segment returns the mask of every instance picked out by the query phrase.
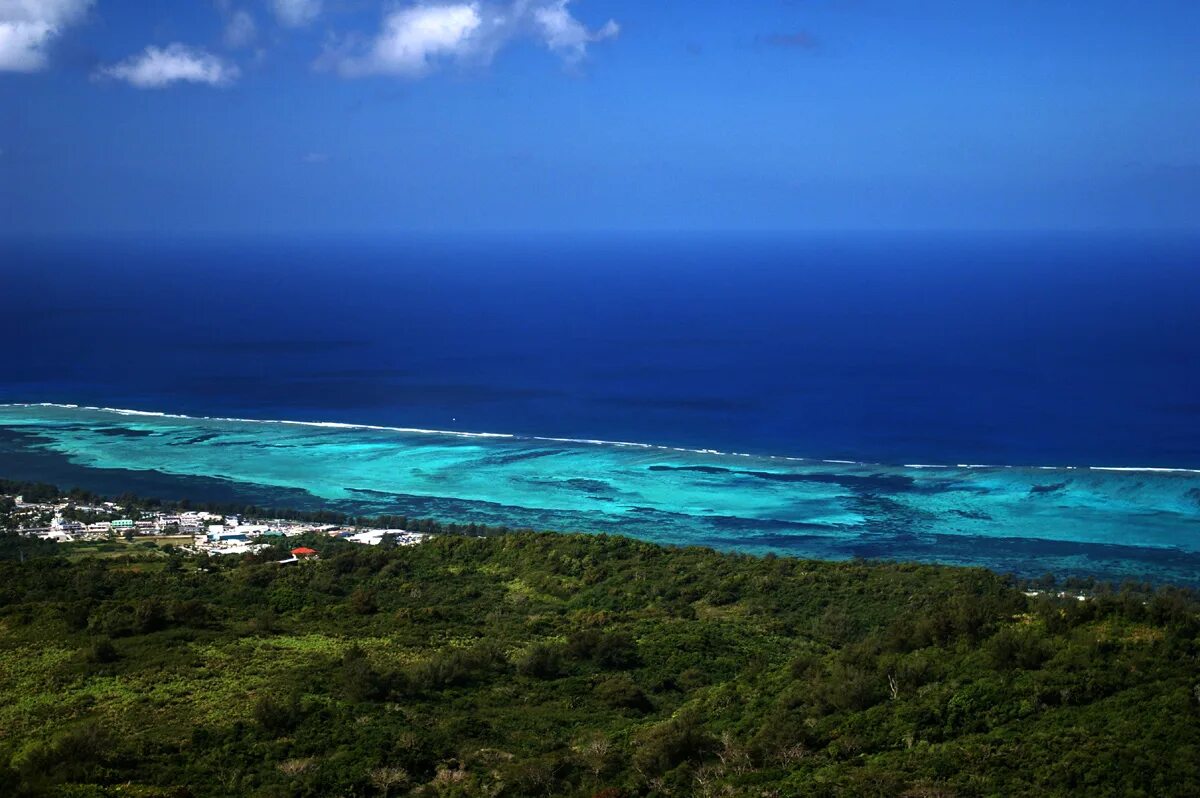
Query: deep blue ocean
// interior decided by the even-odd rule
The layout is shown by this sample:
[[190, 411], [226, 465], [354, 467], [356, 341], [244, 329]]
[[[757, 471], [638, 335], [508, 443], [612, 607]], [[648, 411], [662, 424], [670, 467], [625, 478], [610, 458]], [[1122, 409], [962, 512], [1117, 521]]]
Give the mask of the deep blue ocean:
[[646, 442], [735, 451], [889, 463], [1071, 464], [1200, 467], [1200, 239], [1170, 236], [1054, 234], [882, 234], [401, 238], [374, 241], [138, 239], [8, 241], [0, 245], [0, 341], [0, 402], [62, 402], [202, 415], [329, 421]]

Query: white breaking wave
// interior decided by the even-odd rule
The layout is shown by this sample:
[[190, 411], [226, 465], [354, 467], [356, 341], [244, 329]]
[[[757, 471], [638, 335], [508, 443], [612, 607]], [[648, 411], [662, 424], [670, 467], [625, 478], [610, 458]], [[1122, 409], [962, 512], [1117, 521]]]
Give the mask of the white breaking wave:
[[124, 416], [134, 416], [199, 421], [208, 421], [259, 424], [275, 424], [350, 430], [366, 430], [479, 438], [514, 438], [518, 436], [502, 433], [472, 432], [384, 426], [339, 422], [303, 421], [280, 419], [264, 419], [212, 416], [195, 416], [152, 411], [58, 403], [45, 402], [41, 403], [22, 403], [0, 404], [0, 407], [49, 407], [111, 413]]
[[77, 409], [95, 410], [128, 416], [139, 416], [165, 418], [186, 419], [191, 418], [187, 416], [154, 411], [142, 411], [129, 409], [102, 407], [87, 407], [71, 406]]
[[1031, 469], [1051, 471], [1068, 471], [1083, 470], [1124, 473], [1200, 474], [1200, 469], [1142, 466], [1057, 466], [1045, 465], [1023, 466], [991, 464], [903, 464], [899, 466], [859, 461], [775, 455], [762, 455], [740, 452], [727, 452], [709, 448], [697, 449], [638, 442], [526, 435], [374, 425], [344, 422], [246, 418], [211, 416], [195, 416], [120, 408], [89, 406], [65, 403], [42, 402], [38, 403], [0, 403], [0, 407], [44, 407], [112, 413], [116, 415], [185, 420], [228, 422], [252, 424], [274, 424], [346, 430], [361, 430], [472, 438], [535, 441], [579, 445], [608, 446], [715, 456], [757, 458], [768, 460], [891, 468], [924, 469], [955, 469], [988, 470]]

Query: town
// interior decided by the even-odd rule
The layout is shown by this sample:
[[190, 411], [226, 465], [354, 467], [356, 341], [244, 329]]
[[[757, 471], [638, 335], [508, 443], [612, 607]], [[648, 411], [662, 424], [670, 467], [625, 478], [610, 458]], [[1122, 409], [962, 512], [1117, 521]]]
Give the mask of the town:
[[[79, 503], [63, 498], [43, 502], [26, 501], [22, 495], [0, 495], [0, 507], [10, 532], [59, 543], [101, 542], [122, 538], [128, 542], [141, 537], [161, 540], [183, 550], [208, 555], [235, 555], [260, 552], [288, 538], [317, 534], [365, 545], [415, 545], [425, 539], [427, 535], [402, 529], [364, 529], [351, 525], [309, 523], [284, 518], [246, 519], [236, 514], [219, 514], [206, 511], [166, 511], [133, 509], [112, 501]], [[284, 564], [315, 555], [312, 549], [298, 546]]]

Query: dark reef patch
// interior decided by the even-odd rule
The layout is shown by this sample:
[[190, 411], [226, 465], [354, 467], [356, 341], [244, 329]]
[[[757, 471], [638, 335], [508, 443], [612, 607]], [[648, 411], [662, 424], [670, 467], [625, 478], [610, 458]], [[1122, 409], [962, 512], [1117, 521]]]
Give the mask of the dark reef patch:
[[381, 491], [370, 489], [356, 488], [347, 486], [343, 489], [350, 493], [367, 496], [386, 499], [392, 499], [399, 498], [403, 495], [394, 493]]
[[499, 453], [486, 455], [480, 459], [480, 464], [493, 465], [505, 465], [530, 460], [553, 456], [561, 454], [562, 450], [558, 449], [537, 449], [528, 451], [512, 453]]
[[184, 440], [172, 442], [166, 445], [175, 446], [184, 446], [203, 443], [220, 437], [219, 433], [204, 433], [204, 434], [193, 436]]
[[94, 427], [89, 431], [112, 437], [135, 438], [142, 438], [154, 436], [162, 434], [149, 430], [134, 429], [123, 427]]
[[954, 509], [949, 512], [957, 516], [974, 520], [984, 520], [989, 521], [994, 520], [992, 516], [986, 512], [969, 510]]
[[719, 516], [707, 515], [699, 517], [718, 529], [726, 530], [733, 529], [758, 530], [780, 529], [809, 531], [830, 534], [842, 531], [844, 526], [777, 519], [768, 519], [746, 518], [734, 516]]
[[521, 481], [527, 484], [543, 486], [549, 488], [560, 488], [592, 494], [602, 495], [611, 497], [613, 493], [612, 487], [607, 483], [600, 480], [584, 478], [568, 478], [564, 479], [544, 478], [528, 478]]
[[898, 475], [874, 474], [865, 476], [842, 474], [808, 473], [788, 473], [753, 470], [742, 470], [708, 466], [679, 466], [651, 465], [648, 470], [660, 472], [678, 471], [743, 476], [774, 482], [791, 483], [832, 484], [858, 491], [881, 491], [894, 493], [919, 491], [924, 492], [936, 492], [947, 488], [941, 487], [919, 487], [913, 477]]

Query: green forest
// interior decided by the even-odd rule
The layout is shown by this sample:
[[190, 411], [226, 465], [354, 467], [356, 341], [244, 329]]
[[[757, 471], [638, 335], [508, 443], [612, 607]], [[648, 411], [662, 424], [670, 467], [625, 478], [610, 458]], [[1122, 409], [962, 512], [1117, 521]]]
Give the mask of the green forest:
[[18, 796], [710, 796], [1200, 796], [1200, 607], [1192, 593], [1170, 588], [1103, 590], [1088, 598], [1025, 595], [1011, 580], [980, 569], [858, 562], [833, 563], [666, 548], [618, 537], [514, 533], [487, 537], [441, 536], [413, 547], [367, 547], [315, 536], [302, 541], [321, 552], [318, 560], [279, 566], [284, 549], [244, 558], [198, 558], [138, 544], [106, 557], [73, 555], [70, 543], [0, 560], [0, 794]]

